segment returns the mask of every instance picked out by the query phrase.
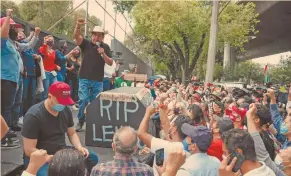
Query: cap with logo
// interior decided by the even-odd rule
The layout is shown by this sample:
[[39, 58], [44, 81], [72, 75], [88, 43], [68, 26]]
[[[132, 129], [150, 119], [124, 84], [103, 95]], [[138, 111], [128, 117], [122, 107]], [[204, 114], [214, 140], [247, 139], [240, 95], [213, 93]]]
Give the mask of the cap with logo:
[[70, 105], [74, 104], [74, 102], [71, 97], [70, 92], [70, 86], [67, 84], [63, 82], [54, 82], [49, 88], [49, 93], [55, 97], [57, 98], [58, 103], [67, 106], [65, 105]]
[[192, 138], [192, 143], [195, 143], [198, 147], [201, 150], [208, 151], [206, 150], [210, 147], [213, 137], [211, 132], [207, 127], [203, 126], [195, 126], [188, 124], [184, 123], [181, 128], [182, 132], [186, 135]]
[[[17, 28], [22, 28], [22, 25], [14, 22], [11, 18], [10, 21], [10, 25], [12, 25], [16, 27]], [[2, 17], [1, 20], [1, 27], [3, 25], [6, 19], [6, 17]]]

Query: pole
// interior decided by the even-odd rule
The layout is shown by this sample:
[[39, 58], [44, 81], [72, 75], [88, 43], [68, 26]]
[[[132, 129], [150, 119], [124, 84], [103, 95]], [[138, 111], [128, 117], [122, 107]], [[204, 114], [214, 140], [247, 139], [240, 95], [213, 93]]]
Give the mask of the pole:
[[215, 0], [213, 0], [212, 14], [211, 23], [210, 35], [209, 44], [208, 54], [207, 63], [207, 68], [206, 72], [205, 83], [212, 83], [213, 81], [214, 68], [216, 51], [216, 41], [217, 37], [218, 19], [219, 5], [219, 1]]
[[224, 70], [228, 68], [229, 67], [231, 62], [230, 59], [231, 61], [230, 44], [227, 42], [225, 42], [224, 45], [224, 55], [223, 66]]
[[72, 10], [67, 14], [64, 16], [50, 27], [50, 28], [47, 29], [47, 31], [49, 31], [59, 23], [65, 18], [71, 14], [72, 13], [84, 3], [87, 1], [83, 1], [83, 2]]
[[108, 1], [105, 1], [104, 12], [104, 18], [103, 22], [104, 26], [103, 24], [105, 30], [105, 25], [106, 11], [106, 2]]
[[[85, 16], [86, 20], [84, 21], [88, 21], [88, 12], [89, 0], [86, 0], [86, 15]], [[85, 29], [84, 36], [87, 37], [88, 33], [88, 25], [89, 24], [85, 23]]]
[[114, 23], [115, 21], [114, 26], [114, 52], [116, 53], [117, 52], [116, 45], [116, 25], [117, 21], [116, 23], [117, 12], [115, 12]]
[[127, 31], [126, 33], [127, 27], [127, 22], [126, 20], [125, 29], [125, 37], [126, 39]]

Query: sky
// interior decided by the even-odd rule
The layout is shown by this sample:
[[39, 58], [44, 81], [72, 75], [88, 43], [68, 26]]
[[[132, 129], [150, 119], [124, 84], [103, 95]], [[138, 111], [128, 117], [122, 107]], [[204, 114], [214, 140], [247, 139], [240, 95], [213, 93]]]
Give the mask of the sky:
[[291, 53], [290, 51], [288, 52], [281, 53], [279, 54], [271, 55], [263, 57], [257, 58], [250, 60], [256, 63], [258, 63], [263, 66], [267, 65], [266, 64], [270, 65], [274, 65], [278, 64], [281, 59], [282, 54], [283, 56], [287, 56], [291, 57]]
[[[114, 36], [114, 31], [115, 23], [113, 18], [111, 17], [115, 18], [114, 6], [112, 2], [113, 1], [105, 0], [89, 0], [89, 2], [88, 11], [89, 15], [94, 15], [102, 21], [102, 26], [105, 30], [109, 31], [107, 32], [113, 36]], [[126, 35], [124, 31], [126, 31], [129, 35], [132, 31], [129, 25], [123, 15], [119, 13], [117, 13], [116, 18], [116, 20], [119, 25], [116, 25], [115, 35], [116, 39], [123, 43]], [[110, 35], [106, 35], [104, 42], [110, 45], [111, 45], [111, 42], [112, 38]], [[77, 6], [85, 0], [73, 0], [73, 7]], [[78, 8], [86, 8], [86, 3], [85, 3]], [[105, 8], [106, 9], [108, 13], [105, 13], [103, 8]], [[125, 15], [128, 20], [130, 20], [129, 19], [126, 13]]]

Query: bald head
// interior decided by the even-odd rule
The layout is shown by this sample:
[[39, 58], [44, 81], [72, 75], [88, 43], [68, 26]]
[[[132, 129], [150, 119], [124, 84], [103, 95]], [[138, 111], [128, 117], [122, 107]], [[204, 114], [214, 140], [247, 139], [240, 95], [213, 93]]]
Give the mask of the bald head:
[[116, 152], [123, 155], [132, 155], [135, 151], [137, 147], [137, 142], [138, 140], [136, 131], [133, 128], [129, 127], [121, 127], [115, 134], [113, 138], [113, 142], [115, 149]]

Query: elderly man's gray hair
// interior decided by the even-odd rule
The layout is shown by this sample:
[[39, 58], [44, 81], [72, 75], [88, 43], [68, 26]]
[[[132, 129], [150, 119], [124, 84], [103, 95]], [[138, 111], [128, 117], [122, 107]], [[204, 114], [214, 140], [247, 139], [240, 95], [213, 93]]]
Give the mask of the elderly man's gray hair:
[[114, 134], [113, 141], [116, 147], [116, 152], [123, 155], [130, 155], [134, 154], [135, 150], [136, 150], [137, 146], [138, 139], [136, 131], [132, 128], [128, 126], [124, 127], [122, 127]]

